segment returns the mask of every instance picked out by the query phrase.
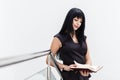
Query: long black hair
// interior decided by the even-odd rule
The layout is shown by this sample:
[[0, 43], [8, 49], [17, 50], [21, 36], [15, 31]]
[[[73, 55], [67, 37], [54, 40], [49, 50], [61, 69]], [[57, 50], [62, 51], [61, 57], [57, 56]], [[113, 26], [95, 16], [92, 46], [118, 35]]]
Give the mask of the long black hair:
[[71, 33], [73, 35], [74, 30], [72, 26], [73, 20], [73, 18], [78, 17], [76, 18], [81, 18], [82, 19], [82, 23], [80, 27], [75, 31], [77, 32], [75, 32], [79, 43], [82, 41], [80, 40], [84, 40], [84, 36], [85, 24], [85, 16], [82, 10], [78, 8], [74, 8], [70, 9], [70, 10], [67, 14], [61, 29], [59, 33], [63, 35], [68, 34], [70, 35]]

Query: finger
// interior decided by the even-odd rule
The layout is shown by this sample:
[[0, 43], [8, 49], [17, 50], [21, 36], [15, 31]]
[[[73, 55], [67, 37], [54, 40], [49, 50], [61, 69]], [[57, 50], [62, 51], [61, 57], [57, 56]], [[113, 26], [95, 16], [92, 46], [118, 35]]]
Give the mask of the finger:
[[84, 76], [88, 76], [89, 74], [88, 70], [84, 70], [83, 72]]
[[70, 68], [76, 67], [76, 65], [72, 64], [74, 65], [70, 65]]
[[87, 76], [87, 74], [86, 70], [83, 70], [84, 77], [85, 76]]
[[78, 66], [74, 64], [74, 65], [71, 66], [76, 67]]
[[83, 70], [80, 70], [80, 73], [83, 77], [84, 75]]
[[70, 69], [70, 71], [73, 71], [73, 69]]
[[85, 76], [89, 76], [89, 71], [87, 69], [85, 72]]
[[87, 70], [87, 76], [89, 76], [90, 72], [91, 71]]
[[68, 67], [69, 71], [73, 71], [73, 68], [72, 70], [71, 65]]
[[78, 66], [76, 64], [72, 64], [71, 66]]

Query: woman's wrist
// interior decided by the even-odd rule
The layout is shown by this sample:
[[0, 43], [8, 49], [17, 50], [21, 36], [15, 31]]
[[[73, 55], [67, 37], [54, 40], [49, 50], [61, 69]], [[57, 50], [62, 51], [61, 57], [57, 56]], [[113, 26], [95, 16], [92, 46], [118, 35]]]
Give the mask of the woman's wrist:
[[63, 71], [65, 69], [65, 65], [63, 64], [62, 63], [61, 71]]

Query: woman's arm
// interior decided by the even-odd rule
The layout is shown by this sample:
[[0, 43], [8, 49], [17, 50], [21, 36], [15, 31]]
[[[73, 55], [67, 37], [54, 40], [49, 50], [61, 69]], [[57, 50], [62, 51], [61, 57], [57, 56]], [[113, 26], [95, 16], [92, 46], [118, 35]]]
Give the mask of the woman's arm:
[[92, 63], [89, 51], [88, 49], [85, 57], [86, 61], [86, 64], [92, 65]]
[[[58, 49], [62, 47], [61, 41], [56, 37], [55, 36], [51, 44], [50, 48], [52, 55], [53, 53], [54, 58], [57, 53], [58, 50], [60, 50]], [[64, 67], [64, 65], [60, 63], [57, 62], [58, 65], [60, 69], [63, 69]], [[51, 60], [50, 65], [54, 67], [54, 64]], [[46, 63], [48, 64], [48, 57], [47, 55]]]
[[[52, 55], [53, 53], [54, 58], [57, 53], [58, 49], [59, 51], [59, 48], [63, 47], [62, 46], [61, 42], [56, 36], [53, 40], [50, 48]], [[68, 71], [72, 70], [71, 67], [77, 66], [74, 64], [72, 64], [68, 66], [69, 65], [65, 65], [61, 63], [57, 62], [58, 65], [61, 70], [65, 70]], [[50, 65], [54, 67], [54, 65], [52, 61], [51, 60]], [[48, 57], [47, 55], [46, 63], [48, 64]]]
[[[87, 52], [85, 57], [86, 61], [86, 64], [92, 65], [92, 63], [89, 51], [88, 44], [87, 47]], [[86, 43], [87, 45], [87, 40]]]

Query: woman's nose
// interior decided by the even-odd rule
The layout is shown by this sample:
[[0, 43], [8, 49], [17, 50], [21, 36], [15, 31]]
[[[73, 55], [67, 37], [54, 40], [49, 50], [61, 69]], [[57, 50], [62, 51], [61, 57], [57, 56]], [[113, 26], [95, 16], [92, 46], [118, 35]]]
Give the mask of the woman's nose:
[[80, 22], [78, 22], [78, 25], [80, 25]]

